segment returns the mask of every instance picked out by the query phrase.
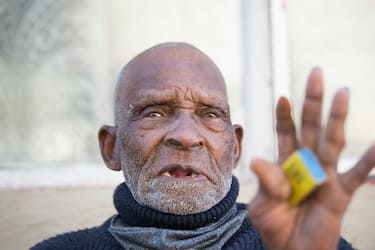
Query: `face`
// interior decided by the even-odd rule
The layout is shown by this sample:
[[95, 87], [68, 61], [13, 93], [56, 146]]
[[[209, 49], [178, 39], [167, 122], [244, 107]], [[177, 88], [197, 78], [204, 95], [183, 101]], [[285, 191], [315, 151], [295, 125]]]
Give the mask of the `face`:
[[232, 170], [235, 166], [239, 156], [239, 146], [242, 133], [237, 133], [240, 128], [231, 125], [224, 80], [215, 65], [204, 55], [190, 47], [167, 47], [139, 56], [128, 66], [124, 75], [120, 79], [116, 102], [117, 116], [116, 120], [118, 128], [116, 137], [119, 144], [119, 157], [126, 182], [134, 197], [140, 204], [151, 207], [164, 212], [183, 215], [201, 212], [210, 208], [219, 202], [229, 190], [231, 183]]

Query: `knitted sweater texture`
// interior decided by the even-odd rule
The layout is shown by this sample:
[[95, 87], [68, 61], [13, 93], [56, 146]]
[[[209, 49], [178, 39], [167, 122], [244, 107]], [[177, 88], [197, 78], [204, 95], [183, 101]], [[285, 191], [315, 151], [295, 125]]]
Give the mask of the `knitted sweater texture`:
[[[246, 204], [235, 203], [238, 193], [239, 187], [237, 179], [233, 178], [231, 189], [223, 200], [210, 209], [204, 212], [192, 215], [183, 216], [163, 213], [150, 208], [139, 205], [134, 199], [131, 193], [124, 183], [119, 185], [116, 190], [114, 196], [114, 204], [123, 222], [130, 226], [181, 229], [189, 230], [201, 227], [217, 221], [228, 212], [233, 205], [236, 204], [238, 210], [246, 209]], [[111, 217], [101, 225], [96, 227], [63, 234], [55, 236], [40, 243], [31, 248], [31, 250], [60, 250], [64, 249], [79, 250], [118, 250], [123, 249], [113, 236], [109, 233], [108, 229]], [[226, 242], [223, 249], [248, 249], [261, 250], [266, 249], [261, 240], [260, 237], [248, 219], [245, 219], [238, 231]], [[352, 249], [351, 245], [341, 238], [337, 249], [342, 250]]]

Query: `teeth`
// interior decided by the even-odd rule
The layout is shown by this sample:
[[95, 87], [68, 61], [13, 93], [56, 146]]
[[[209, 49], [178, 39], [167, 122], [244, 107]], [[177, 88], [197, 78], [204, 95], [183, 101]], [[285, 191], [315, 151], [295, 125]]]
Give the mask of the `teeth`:
[[162, 175], [167, 177], [171, 177], [170, 173], [168, 172], [170, 171], [167, 171], [162, 174]]
[[[162, 173], [162, 176], [171, 177], [172, 177], [169, 171], [166, 171]], [[185, 177], [187, 177], [191, 178], [199, 176], [198, 175], [198, 174], [194, 172], [193, 172], [189, 175]]]

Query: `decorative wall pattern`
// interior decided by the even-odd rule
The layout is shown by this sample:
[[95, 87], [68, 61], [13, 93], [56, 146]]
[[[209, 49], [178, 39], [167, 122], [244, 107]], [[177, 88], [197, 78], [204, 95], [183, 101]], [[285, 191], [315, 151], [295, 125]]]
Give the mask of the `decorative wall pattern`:
[[[45, 0], [32, 1], [28, 0], [1, 0], [0, 5], [0, 120], [1, 127], [0, 143], [0, 168], [24, 162], [39, 164], [56, 164], [79, 160], [91, 162], [97, 155], [96, 132], [104, 113], [108, 113], [108, 105], [103, 107], [100, 102], [102, 98], [108, 99], [111, 86], [105, 85], [107, 69], [104, 46], [102, 46], [104, 38], [103, 20], [97, 19], [95, 14], [101, 10], [99, 1], [81, 1], [67, 0], [63, 1]], [[87, 27], [96, 27], [94, 30]], [[93, 22], [99, 24], [92, 26]]]

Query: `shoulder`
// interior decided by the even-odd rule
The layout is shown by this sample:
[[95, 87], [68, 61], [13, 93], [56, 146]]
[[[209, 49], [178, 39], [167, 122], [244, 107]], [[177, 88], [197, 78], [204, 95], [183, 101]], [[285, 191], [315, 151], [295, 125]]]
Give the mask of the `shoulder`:
[[45, 250], [74, 249], [121, 249], [120, 245], [116, 241], [108, 231], [109, 219], [100, 226], [86, 229], [80, 230], [57, 235], [41, 242], [32, 247], [31, 246], [31, 250]]
[[347, 241], [343, 238], [340, 238], [340, 240], [337, 247], [338, 250], [350, 250], [354, 249], [352, 245]]
[[[224, 246], [223, 249], [254, 249], [264, 250], [266, 249], [262, 242], [260, 237], [256, 230], [252, 225], [248, 218], [246, 218], [239, 229], [228, 241]], [[237, 209], [240, 210], [245, 210], [247, 209], [247, 205], [242, 203], [236, 203]]]

